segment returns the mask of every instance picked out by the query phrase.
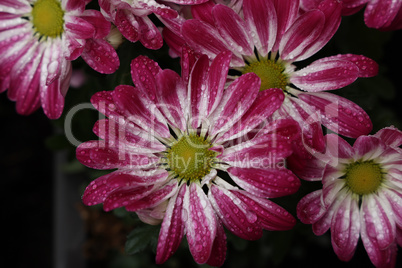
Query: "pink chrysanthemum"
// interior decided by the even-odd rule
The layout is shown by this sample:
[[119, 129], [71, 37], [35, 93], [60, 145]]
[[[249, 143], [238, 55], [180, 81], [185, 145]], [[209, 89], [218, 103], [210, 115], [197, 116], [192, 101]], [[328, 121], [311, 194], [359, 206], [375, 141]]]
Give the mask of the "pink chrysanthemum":
[[85, 10], [85, 6], [88, 1], [68, 0], [2, 0], [0, 6], [0, 92], [7, 90], [10, 99], [16, 101], [16, 108], [18, 113], [26, 115], [31, 113], [41, 106], [48, 117], [52, 119], [58, 118], [62, 114], [64, 103], [64, 97], [68, 89], [71, 75], [71, 62], [80, 56], [94, 69], [102, 73], [112, 73], [119, 67], [119, 59], [114, 49], [103, 39], [109, 33], [110, 23], [105, 20], [99, 11], [91, 10]]
[[[351, 15], [357, 12], [366, 6], [364, 16], [365, 23], [368, 27], [383, 30], [395, 30], [402, 29], [402, 0], [341, 0], [342, 4], [342, 15]], [[300, 3], [302, 9], [306, 11], [316, 8], [323, 0], [301, 0]]]
[[144, 46], [150, 49], [158, 49], [162, 47], [163, 43], [163, 39], [161, 33], [147, 15], [154, 14], [160, 17], [173, 19], [178, 16], [177, 11], [167, 4], [174, 4], [187, 5], [200, 4], [209, 0], [165, 0], [161, 1], [149, 0], [131, 0], [127, 1], [119, 0], [99, 0], [99, 5], [104, 16], [116, 26], [126, 39], [132, 42], [140, 41]]
[[244, 0], [242, 9], [239, 14], [227, 6], [210, 2], [192, 7], [192, 14], [195, 19], [187, 20], [180, 18], [163, 21], [168, 28], [164, 32], [165, 39], [173, 50], [179, 50], [184, 43], [197, 52], [208, 55], [211, 60], [221, 51], [229, 49], [233, 52], [230, 67], [242, 73], [254, 72], [262, 79], [261, 90], [269, 88], [281, 88], [286, 97], [283, 104], [276, 114], [290, 116], [302, 124], [306, 122], [309, 116], [318, 112], [322, 115], [322, 124], [331, 130], [348, 137], [356, 137], [370, 132], [372, 128], [372, 123], [366, 112], [353, 102], [325, 91], [337, 89], [349, 85], [359, 77], [368, 77], [376, 75], [378, 71], [378, 66], [374, 61], [363, 56], [350, 54], [328, 57], [317, 60], [306, 67], [298, 70], [293, 63], [305, 60], [320, 50], [331, 38], [338, 28], [341, 20], [341, 4], [335, 0], [327, 0], [321, 3], [317, 9], [299, 15], [299, 1], [289, 0]]
[[219, 266], [224, 262], [226, 250], [226, 237], [222, 224], [234, 234], [244, 239], [253, 240], [261, 237], [262, 229], [275, 230], [286, 230], [294, 227], [295, 219], [286, 211], [266, 198], [290, 195], [298, 190], [301, 181], [283, 166], [283, 159], [291, 154], [291, 140], [298, 130], [298, 125], [294, 120], [284, 119], [268, 123], [257, 133], [250, 131], [263, 121], [281, 105], [283, 98], [280, 90], [270, 90], [259, 92], [260, 80], [254, 73], [246, 74], [238, 78], [224, 90], [231, 54], [227, 52], [220, 53], [211, 64], [205, 55], [196, 60], [192, 54], [184, 50], [182, 60], [182, 78], [170, 69], [163, 70], [153, 61], [143, 56], [134, 59], [131, 64], [133, 81], [136, 87], [122, 85], [110, 92], [99, 92], [92, 97], [93, 106], [110, 118], [98, 121], [93, 131], [104, 140], [84, 142], [77, 149], [77, 157], [81, 163], [96, 169], [118, 169], [95, 180], [87, 187], [83, 196], [83, 202], [88, 205], [102, 204], [107, 211], [123, 206], [129, 211], [135, 211], [143, 221], [152, 224], [162, 222], [157, 249], [156, 263], [164, 263], [176, 250], [185, 234], [195, 262]]
[[360, 237], [373, 264], [378, 267], [394, 267], [398, 242], [402, 245], [402, 151], [399, 147], [402, 143], [402, 132], [393, 127], [389, 127], [381, 130], [373, 136], [362, 136], [357, 139], [352, 147], [344, 140], [333, 134], [327, 135], [327, 153], [318, 157], [321, 161], [325, 160], [324, 173], [322, 180], [323, 188], [307, 195], [298, 203], [297, 212], [299, 218], [303, 223], [312, 224], [314, 233], [320, 235], [331, 229], [332, 246], [335, 252], [341, 260], [346, 261], [350, 260], [354, 254], [358, 241]]

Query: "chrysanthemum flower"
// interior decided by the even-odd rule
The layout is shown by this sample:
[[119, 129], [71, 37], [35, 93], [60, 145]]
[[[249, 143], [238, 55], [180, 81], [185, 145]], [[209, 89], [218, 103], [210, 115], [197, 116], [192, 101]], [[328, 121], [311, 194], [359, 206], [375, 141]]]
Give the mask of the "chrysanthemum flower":
[[48, 117], [52, 119], [58, 118], [62, 112], [64, 104], [64, 97], [68, 89], [71, 75], [71, 62], [80, 56], [95, 70], [102, 73], [112, 73], [119, 67], [119, 59], [114, 49], [103, 39], [109, 33], [110, 23], [105, 20], [99, 11], [91, 10], [85, 10], [86, 1], [66, 0], [5, 0], [0, 2], [0, 92], [7, 90], [10, 99], [16, 101], [16, 108], [18, 113], [26, 115], [31, 113], [41, 106]]
[[327, 0], [323, 2], [315, 9], [299, 16], [299, 1], [287, 0], [244, 0], [241, 12], [237, 13], [227, 6], [210, 2], [192, 7], [192, 13], [195, 19], [187, 20], [182, 19], [168, 20], [164, 21], [168, 28], [164, 37], [173, 50], [185, 43], [197, 52], [208, 55], [211, 60], [221, 51], [229, 49], [233, 52], [230, 67], [243, 74], [253, 72], [259, 76], [262, 82], [260, 90], [271, 88], [281, 88], [285, 96], [285, 101], [276, 114], [290, 116], [302, 124], [307, 121], [306, 117], [317, 112], [321, 114], [322, 124], [331, 130], [348, 137], [356, 137], [370, 132], [372, 128], [372, 123], [365, 111], [349, 100], [324, 91], [337, 89], [349, 85], [359, 77], [368, 77], [376, 75], [378, 71], [378, 66], [374, 61], [363, 56], [350, 54], [333, 56], [320, 59], [313, 62], [305, 68], [297, 69], [294, 63], [307, 59], [320, 50], [331, 38], [339, 26], [341, 19], [341, 4], [335, 0]]
[[161, 1], [149, 0], [130, 0], [126, 1], [120, 0], [99, 0], [99, 5], [104, 16], [116, 26], [126, 39], [132, 42], [140, 41], [144, 46], [150, 49], [158, 49], [162, 47], [163, 43], [163, 39], [160, 32], [148, 16], [149, 14], [154, 14], [160, 17], [173, 19], [178, 16], [177, 11], [167, 4], [174, 4], [187, 5], [200, 4], [209, 0], [165, 0]]
[[389, 127], [381, 130], [372, 136], [362, 136], [357, 139], [352, 147], [344, 140], [333, 134], [327, 135], [327, 153], [318, 157], [326, 162], [322, 182], [323, 188], [305, 196], [299, 203], [297, 207], [297, 213], [299, 218], [303, 223], [312, 224], [313, 230], [316, 235], [321, 235], [331, 228], [332, 245], [335, 252], [341, 260], [346, 261], [350, 260], [354, 254], [360, 236], [364, 246], [373, 264], [378, 267], [394, 267], [398, 240], [401, 244], [402, 216], [402, 151], [399, 147], [402, 143], [402, 132], [393, 127]]
[[110, 174], [97, 178], [86, 189], [83, 196], [83, 202], [88, 205], [102, 204], [106, 211], [125, 206], [127, 211], [135, 211], [142, 221], [152, 224], [162, 222], [157, 249], [156, 263], [164, 263], [176, 250], [185, 234], [195, 262], [219, 266], [224, 262], [226, 250], [226, 237], [222, 224], [230, 231], [243, 239], [254, 240], [261, 237], [262, 229], [275, 230], [286, 230], [294, 227], [295, 219], [285, 210], [266, 198], [293, 194], [299, 187], [301, 181], [283, 166], [283, 160], [291, 154], [290, 142], [298, 130], [298, 124], [293, 120], [286, 119], [270, 122], [256, 134], [252, 129], [263, 121], [281, 105], [284, 97], [280, 90], [276, 89], [259, 92], [260, 80], [255, 74], [250, 73], [239, 77], [224, 90], [231, 54], [227, 52], [220, 53], [211, 64], [205, 55], [196, 61], [193, 55], [184, 50], [182, 60], [182, 78], [170, 69], [163, 70], [153, 61], [143, 56], [134, 59], [131, 64], [133, 81], [136, 86], [119, 85], [114, 91], [96, 93], [91, 100], [94, 106], [109, 118], [98, 121], [93, 131], [104, 140], [84, 142], [77, 149], [77, 157], [81, 163], [95, 169], [118, 169]]
[[[395, 30], [402, 29], [402, 0], [342, 0], [342, 15], [351, 15], [366, 7], [364, 13], [364, 17], [365, 23], [368, 27], [383, 30]], [[306, 11], [316, 8], [323, 0], [301, 0], [300, 3], [302, 9]]]

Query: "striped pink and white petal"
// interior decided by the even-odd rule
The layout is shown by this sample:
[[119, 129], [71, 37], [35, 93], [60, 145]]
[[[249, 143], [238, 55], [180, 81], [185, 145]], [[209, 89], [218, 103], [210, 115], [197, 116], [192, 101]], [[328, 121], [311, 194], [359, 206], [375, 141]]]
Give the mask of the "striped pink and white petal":
[[[181, 29], [183, 37], [192, 49], [193, 48], [197, 53], [206, 54], [210, 59], [214, 59], [219, 53], [228, 49], [225, 41], [220, 35], [219, 31], [214, 27], [205, 22], [195, 19], [191, 19], [184, 22]], [[244, 66], [244, 62], [242, 58], [232, 55], [231, 67], [240, 66], [238, 67]]]
[[318, 5], [317, 9], [323, 12], [325, 19], [322, 30], [318, 38], [305, 49], [303, 53], [298, 59], [300, 61], [309, 58], [323, 48], [329, 41], [333, 36], [339, 27], [341, 20], [342, 3], [337, 0], [324, 0]]
[[272, 231], [280, 231], [289, 230], [293, 228], [296, 224], [296, 220], [290, 213], [280, 206], [271, 201], [267, 199], [254, 196], [245, 191], [237, 190], [232, 190], [231, 192], [240, 199], [254, 211], [258, 217], [258, 221], [264, 229]]
[[255, 1], [243, 1], [243, 7], [244, 19], [246, 23], [248, 31], [251, 36], [255, 35], [256, 37], [254, 41], [254, 44], [259, 54], [263, 55], [267, 55], [271, 50], [274, 45], [276, 39], [278, 24], [278, 20], [274, 5], [271, 0], [257, 0]]
[[300, 93], [298, 96], [301, 100], [307, 103], [310, 107], [314, 108], [322, 114], [322, 124], [326, 127], [335, 132], [347, 137], [357, 138], [359, 136], [368, 134], [372, 129], [372, 123], [366, 112], [356, 104], [349, 100], [340, 96], [325, 92], [317, 92], [313, 93]]
[[[379, 243], [375, 236], [376, 236], [375, 230], [376, 226], [373, 226], [371, 219], [380, 218], [378, 217], [368, 217], [367, 213], [371, 213], [368, 211], [366, 211], [367, 207], [363, 208], [363, 206], [360, 211], [361, 231], [361, 239], [371, 261], [375, 266], [380, 267], [392, 267], [395, 265], [391, 265], [395, 262], [397, 248], [395, 241], [391, 241], [393, 242], [385, 248], [382, 248]], [[382, 228], [382, 226], [377, 226], [378, 228]]]
[[163, 113], [165, 117], [171, 125], [184, 131], [186, 127], [186, 123], [184, 114], [188, 114], [187, 94], [187, 90], [180, 77], [177, 73], [168, 69], [166, 69], [159, 72], [156, 76], [156, 95], [160, 104], [158, 106], [159, 110]]
[[232, 146], [224, 151], [220, 158], [225, 162], [233, 166], [243, 168], [263, 168], [275, 166], [283, 162], [285, 158], [289, 157], [292, 153], [291, 143], [288, 138], [274, 134], [270, 134], [266, 135], [263, 135], [237, 145]]
[[221, 101], [214, 111], [209, 117], [211, 128], [209, 133], [213, 136], [220, 132], [225, 132], [245, 114], [254, 101], [259, 91], [261, 82], [259, 77], [253, 73], [248, 73], [239, 77], [224, 90]]
[[103, 202], [103, 209], [106, 211], [110, 211], [128, 205], [137, 201], [150, 194], [154, 189], [154, 185], [147, 185], [145, 186], [120, 187], [114, 190], [108, 194]]
[[76, 155], [78, 160], [83, 164], [89, 167], [97, 169], [103, 169], [124, 168], [122, 169], [128, 168], [132, 169], [149, 167], [158, 162], [159, 158], [152, 154], [139, 153], [131, 152], [124, 148], [118, 148], [105, 145], [107, 144], [103, 141], [89, 141], [82, 144], [77, 148]]
[[247, 191], [257, 196], [269, 198], [280, 197], [296, 193], [300, 186], [300, 181], [292, 172], [287, 169], [281, 169], [273, 167], [261, 169], [262, 168], [245, 168], [231, 167], [227, 170], [235, 183]]
[[207, 197], [200, 186], [195, 183], [191, 183], [189, 187], [189, 191], [186, 192], [183, 202], [183, 219], [186, 231], [186, 235], [190, 251], [195, 261], [200, 264], [206, 263], [209, 259], [217, 231], [217, 222], [215, 213]]
[[139, 128], [135, 128], [127, 124], [119, 124], [115, 121], [107, 119], [101, 119], [96, 122], [93, 128], [93, 132], [99, 137], [106, 141], [104, 142], [110, 146], [121, 147], [126, 147], [126, 149], [139, 150], [143, 152], [150, 152], [152, 153], [164, 151], [167, 148], [154, 137], [146, 133]]
[[167, 124], [166, 120], [156, 106], [153, 101], [148, 98], [141, 92], [143, 91], [138, 88], [126, 85], [118, 85], [115, 89], [111, 94], [114, 102], [119, 111], [124, 111], [125, 116], [131, 121], [134, 122], [148, 133], [159, 135], [166, 138], [170, 137], [170, 133]]
[[312, 224], [316, 222], [325, 214], [326, 210], [322, 200], [322, 191], [321, 189], [310, 193], [302, 198], [298, 203], [297, 206], [297, 216], [300, 220], [302, 222], [305, 224]]
[[359, 70], [355, 64], [351, 62], [339, 60], [324, 60], [326, 61], [321, 60], [314, 62], [308, 66], [293, 73], [289, 81], [297, 87], [308, 92], [315, 92], [338, 89], [339, 88], [344, 87], [354, 82], [358, 78], [359, 74]]
[[309, 11], [298, 17], [291, 27], [285, 32], [280, 42], [279, 47], [279, 51], [282, 59], [285, 60], [294, 61], [301, 60], [304, 56], [304, 52], [310, 45], [314, 43], [319, 36], [320, 36], [324, 26], [325, 20], [325, 16], [323, 12], [319, 10], [312, 10], [314, 11]]
[[215, 3], [211, 1], [207, 1], [207, 2], [201, 4], [195, 5], [191, 7], [191, 13], [193, 17], [194, 18], [208, 23], [211, 25], [215, 25], [214, 20], [214, 18], [212, 14], [212, 10], [216, 5]]
[[[214, 18], [216, 27], [218, 30], [221, 36], [226, 42], [231, 50], [236, 54], [238, 53], [243, 56], [245, 55], [248, 56], [254, 54], [254, 46], [252, 42], [249, 37], [249, 34], [244, 21], [237, 13], [230, 8], [226, 6], [218, 4], [212, 9], [212, 13]], [[258, 7], [254, 6], [254, 9], [258, 10]], [[263, 21], [270, 21], [268, 18]], [[254, 5], [258, 5], [258, 3], [253, 3]]]
[[401, 131], [396, 128], [392, 126], [393, 127], [387, 127], [380, 130], [375, 134], [373, 135], [383, 141], [385, 144], [391, 147], [398, 147], [402, 145], [402, 131]]
[[380, 139], [370, 136], [362, 136], [358, 138], [357, 138], [353, 146], [354, 149], [357, 156], [363, 156], [363, 159], [366, 160], [374, 159], [383, 154], [387, 147], [386, 146]]
[[156, 256], [156, 264], [162, 264], [173, 255], [178, 248], [180, 244], [184, 234], [184, 228], [185, 224], [183, 221], [183, 200], [186, 193], [188, 189], [186, 184], [180, 185], [180, 187], [176, 195], [172, 197], [169, 201], [163, 221], [161, 227], [158, 240]]
[[274, 46], [271, 51], [278, 51], [279, 45], [283, 35], [294, 22], [299, 15], [299, 1], [287, 0], [273, 0], [274, 6], [275, 6], [277, 21], [277, 26], [276, 41]]
[[[280, 89], [267, 89], [259, 92], [256, 98], [250, 107], [244, 115], [240, 119], [237, 123], [236, 123], [227, 131], [220, 137], [215, 141], [217, 142], [229, 140], [234, 139], [243, 135], [255, 129], [259, 125], [268, 121], [269, 116], [271, 116], [282, 104], [285, 97], [284, 92]], [[279, 126], [275, 126], [273, 129], [277, 130]]]
[[230, 191], [223, 188], [219, 186], [212, 185], [208, 194], [209, 199], [216, 212], [220, 219], [227, 228], [230, 231], [241, 238], [248, 240], [256, 240], [262, 237], [262, 228], [258, 221], [258, 216], [244, 203]]
[[157, 49], [161, 48], [163, 44], [163, 40], [162, 35], [158, 29], [152, 21], [147, 17], [138, 17], [137, 15], [137, 21], [139, 25], [139, 29], [141, 29], [141, 34], [139, 39], [140, 41], [146, 48], [151, 49]]
[[171, 180], [170, 182], [151, 192], [147, 195], [140, 199], [125, 206], [126, 210], [129, 211], [136, 211], [154, 207], [159, 205], [168, 200], [176, 193], [177, 193], [178, 187], [178, 181], [176, 180]]
[[402, 5], [402, 1], [386, 0], [370, 0], [367, 4], [364, 14], [364, 20], [367, 26], [371, 28], [380, 28], [388, 26], [398, 13]]
[[387, 199], [381, 199], [375, 195], [371, 195], [363, 199], [361, 206], [361, 219], [364, 223], [364, 227], [368, 235], [367, 238], [371, 243], [377, 246], [379, 250], [383, 250], [388, 248], [394, 242], [396, 235], [396, 229], [395, 222], [392, 216], [393, 213]]
[[224, 229], [220, 220], [217, 220], [216, 236], [212, 247], [211, 254], [207, 262], [208, 265], [213, 266], [219, 267], [222, 266], [225, 260], [227, 247], [226, 242], [226, 235]]
[[334, 215], [333, 215], [331, 227], [331, 240], [333, 248], [338, 257], [343, 261], [349, 261], [353, 256], [356, 249], [359, 238], [360, 230], [360, 214], [358, 200], [351, 198], [347, 198], [343, 200], [343, 201]]
[[64, 26], [70, 35], [71, 36], [75, 39], [86, 39], [93, 38], [93, 35], [94, 37], [96, 31], [95, 26], [86, 20], [82, 18], [72, 15], [66, 14], [64, 18], [65, 22]]

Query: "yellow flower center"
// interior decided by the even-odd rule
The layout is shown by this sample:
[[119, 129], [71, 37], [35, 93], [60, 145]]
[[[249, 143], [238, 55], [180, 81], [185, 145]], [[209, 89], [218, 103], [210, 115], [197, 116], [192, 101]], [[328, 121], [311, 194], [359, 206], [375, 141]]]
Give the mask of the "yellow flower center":
[[54, 38], [61, 35], [63, 32], [64, 21], [63, 16], [64, 18], [64, 12], [61, 6], [60, 1], [56, 0], [37, 0], [34, 4], [32, 10], [32, 22], [35, 30], [42, 36], [50, 37]]
[[372, 161], [356, 162], [351, 164], [346, 167], [346, 172], [345, 177], [347, 186], [351, 189], [351, 191], [357, 194], [362, 195], [370, 194], [374, 192], [378, 189], [380, 185], [383, 180], [383, 174], [381, 168], [378, 164], [371, 160]]
[[243, 74], [252, 72], [259, 76], [261, 80], [261, 84], [260, 91], [271, 88], [279, 88], [284, 90], [288, 84], [288, 80], [287, 76], [283, 73], [285, 69], [283, 65], [279, 63], [272, 60], [264, 59], [262, 60], [253, 62], [247, 65], [242, 71]]
[[166, 151], [166, 155], [168, 167], [167, 169], [174, 173], [177, 177], [189, 181], [203, 180], [201, 179], [210, 172], [213, 161], [216, 155], [216, 152], [207, 150], [213, 146], [201, 137], [197, 135], [193, 134], [187, 136], [183, 136], [173, 145]]

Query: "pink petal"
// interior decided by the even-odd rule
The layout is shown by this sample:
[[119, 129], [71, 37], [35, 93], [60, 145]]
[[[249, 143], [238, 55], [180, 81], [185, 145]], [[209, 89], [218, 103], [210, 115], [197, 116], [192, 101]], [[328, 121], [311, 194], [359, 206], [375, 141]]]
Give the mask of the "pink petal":
[[322, 11], [317, 10], [307, 12], [300, 16], [298, 18], [293, 24], [285, 33], [283, 36], [279, 46], [280, 55], [283, 60], [287, 60], [296, 61], [300, 58], [304, 56], [304, 50], [314, 42], [319, 37], [324, 26], [325, 16]]
[[93, 132], [99, 137], [105, 140], [105, 143], [112, 146], [129, 149], [129, 148], [133, 148], [135, 150], [141, 150], [149, 152], [158, 152], [163, 151], [167, 148], [151, 135], [145, 134], [138, 128], [135, 129], [126, 124], [119, 124], [115, 121], [107, 119], [103, 119], [96, 122], [93, 128]]
[[368, 2], [364, 14], [364, 19], [367, 26], [371, 28], [380, 28], [384, 26], [395, 17], [401, 7], [402, 3], [401, 1], [385, 0], [373, 0]]
[[152, 185], [161, 185], [165, 183], [168, 179], [168, 172], [163, 169], [152, 169], [147, 171], [141, 170], [117, 170], [112, 173], [110, 173], [106, 183], [110, 186], [114, 188], [134, 187]]
[[178, 188], [178, 181], [176, 180], [172, 180], [172, 181], [158, 189], [154, 191], [140, 199], [125, 206], [126, 210], [129, 211], [136, 211], [153, 207], [157, 206], [167, 200], [171, 197], [177, 192]]
[[115, 17], [115, 21], [114, 21], [116, 26], [124, 37], [128, 40], [132, 42], [135, 42], [139, 40], [139, 25], [134, 14], [133, 14], [127, 10], [121, 9], [117, 9]]
[[310, 193], [302, 198], [297, 205], [297, 215], [301, 222], [305, 224], [312, 224], [316, 222], [323, 216], [326, 211], [325, 207], [322, 201], [322, 190], [317, 190], [315, 191]]
[[19, 114], [27, 115], [39, 108], [40, 100], [40, 86], [41, 64], [43, 53], [43, 48], [34, 45], [27, 53], [16, 61], [10, 72], [10, 80], [8, 95], [11, 100], [17, 100], [16, 109]]
[[85, 47], [81, 55], [81, 56], [85, 61], [88, 65], [96, 71], [106, 74], [110, 74], [116, 71], [120, 64], [119, 58], [116, 52], [112, 46], [106, 41], [102, 39], [88, 39], [85, 45]]
[[[251, 40], [249, 39], [248, 32], [246, 28], [246, 24], [240, 16], [230, 8], [223, 5], [217, 5], [211, 10], [215, 20], [215, 24], [220, 34], [225, 40], [228, 45], [229, 45], [231, 50], [242, 55], [253, 55], [253, 49], [254, 47]], [[258, 9], [258, 8], [254, 6], [254, 9]], [[254, 2], [253, 5], [257, 5]], [[263, 21], [269, 21], [268, 19]]]
[[183, 199], [185, 195], [187, 189], [187, 185], [183, 184], [180, 188], [175, 196], [170, 199], [161, 227], [159, 235], [156, 256], [156, 264], [162, 264], [173, 255], [179, 246], [184, 234], [184, 224], [182, 219], [183, 209]]
[[[41, 87], [41, 93], [40, 91], [41, 101], [42, 107], [44, 111], [48, 118], [52, 119], [56, 119], [60, 117], [62, 113], [64, 106], [64, 97], [61, 93], [62, 88], [61, 87], [61, 83], [60, 79], [57, 79], [50, 84], [51, 85]], [[70, 67], [71, 69], [71, 64]], [[69, 82], [69, 77], [68, 80]]]
[[393, 189], [389, 189], [384, 187], [384, 189], [381, 194], [380, 196], [381, 200], [382, 198], [386, 198], [391, 206], [392, 211], [394, 214], [394, 219], [396, 224], [401, 227], [402, 225], [402, 193], [397, 190]]
[[[332, 222], [333, 216], [337, 211], [339, 207], [341, 202], [345, 199], [350, 199], [352, 194], [348, 194], [344, 192], [347, 190], [342, 190], [344, 191], [336, 192], [336, 195], [335, 193], [336, 198], [334, 198], [333, 202], [329, 203], [328, 207], [326, 207], [326, 211], [317, 221], [312, 224], [313, 232], [317, 235], [323, 235], [330, 227]], [[325, 196], [323, 196], [324, 202], [325, 204]]]
[[166, 122], [164, 117], [150, 99], [145, 95], [137, 88], [131, 86], [123, 85], [119, 85], [112, 93], [113, 99], [118, 109], [124, 112], [126, 117], [130, 119], [130, 121], [134, 122], [151, 135], [156, 134], [166, 138], [170, 137], [170, 133]]
[[207, 105], [207, 114], [209, 115], [211, 111], [212, 111], [217, 107], [221, 100], [223, 94], [229, 68], [231, 58], [232, 54], [228, 51], [223, 51], [216, 56], [212, 62], [209, 69], [208, 76], [208, 85], [207, 90], [208, 88], [207, 98], [208, 96]]
[[86, 9], [79, 17], [87, 21], [95, 27], [95, 33], [93, 36], [94, 39], [101, 39], [105, 37], [109, 34], [111, 26], [110, 22], [107, 21], [99, 11], [95, 10], [92, 10]]
[[355, 151], [349, 143], [337, 135], [333, 134], [328, 134], [324, 137], [326, 138], [327, 149], [327, 153], [331, 156], [335, 158], [352, 159], [355, 153]]
[[140, 34], [140, 41], [146, 48], [153, 49], [158, 49], [162, 47], [163, 43], [163, 39], [161, 34], [158, 29], [154, 24], [147, 16], [143, 17], [139, 17], [137, 16], [136, 18], [139, 24], [139, 29], [141, 29]]
[[299, 7], [299, 1], [287, 0], [275, 0], [273, 1], [274, 3], [278, 22], [277, 23], [277, 28], [278, 28], [276, 36], [276, 41], [274, 46], [272, 50], [277, 52], [280, 41], [281, 40], [283, 35], [289, 27], [293, 24], [296, 19], [298, 15]]
[[260, 85], [260, 78], [253, 73], [246, 73], [238, 78], [228, 86], [224, 92], [221, 100], [215, 111], [210, 116], [212, 128], [211, 133], [212, 136], [219, 132], [223, 132], [228, 129], [238, 120], [243, 116], [254, 101], [259, 91]]
[[153, 189], [153, 185], [148, 185], [146, 186], [126, 187], [122, 187], [114, 190], [105, 198], [103, 207], [105, 211], [108, 211], [134, 203], [138, 200], [149, 194]]
[[288, 157], [292, 152], [290, 142], [288, 139], [282, 136], [273, 134], [267, 134], [269, 135], [264, 135], [228, 148], [224, 152], [221, 158], [224, 161], [233, 166], [244, 168], [270, 168], [280, 166], [286, 157]]
[[193, 17], [193, 18], [209, 23], [210, 25], [214, 25], [214, 19], [212, 15], [212, 9], [216, 4], [211, 1], [210, 1], [205, 2], [205, 3], [197, 5], [193, 5], [191, 8], [191, 13]]
[[383, 153], [386, 148], [385, 144], [380, 140], [379, 139], [372, 136], [360, 136], [355, 142], [353, 146], [355, 150], [357, 156], [361, 156], [365, 159], [371, 159], [375, 158], [381, 154]]
[[[361, 227], [366, 229], [367, 233], [367, 239], [371, 241], [369, 242], [379, 248], [377, 250], [383, 250], [389, 247], [394, 241], [396, 233], [395, 223], [392, 217], [392, 211], [390, 205], [386, 199], [380, 199], [376, 195], [372, 195], [364, 199], [361, 206], [361, 220], [365, 224]], [[366, 244], [364, 240], [364, 244]]]
[[156, 83], [155, 78], [158, 73], [162, 70], [156, 62], [152, 60], [145, 56], [139, 56], [132, 60], [131, 65], [131, 76], [134, 83], [136, 87], [142, 91], [142, 93], [148, 95], [151, 100], [156, 100]]
[[157, 74], [156, 79], [157, 84], [156, 89], [158, 100], [162, 104], [158, 107], [170, 123], [171, 125], [176, 127], [184, 131], [186, 127], [185, 117], [184, 114], [187, 114], [187, 94], [185, 86], [184, 86], [180, 77], [177, 73], [171, 70], [168, 69], [161, 71]]
[[[182, 31], [183, 37], [189, 45], [192, 48], [198, 53], [207, 55], [211, 59], [215, 58], [219, 53], [228, 49], [227, 45], [223, 38], [220, 35], [217, 29], [210, 25], [204, 22], [193, 19], [185, 21], [182, 27]], [[244, 61], [240, 58], [233, 55], [232, 58], [232, 64], [235, 66], [244, 66]]]
[[69, 34], [73, 35], [75, 39], [87, 39], [92, 38], [95, 34], [96, 31], [95, 27], [91, 23], [84, 19], [79, 17], [73, 16], [66, 16], [65, 19], [65, 28], [69, 33]]
[[258, 217], [255, 213], [251, 211], [249, 207], [238, 198], [231, 192], [225, 189], [215, 185], [212, 185], [209, 192], [208, 191], [208, 196], [216, 212], [226, 227], [233, 233], [241, 238], [248, 240], [256, 240], [262, 237], [262, 229], [258, 222]]
[[236, 124], [233, 125], [224, 135], [220, 137], [217, 141], [223, 141], [236, 138], [250, 131], [256, 127], [261, 123], [267, 121], [268, 117], [272, 115], [282, 104], [285, 97], [283, 91], [280, 89], [267, 89], [259, 92], [254, 102], [247, 111]]
[[331, 239], [334, 250], [338, 257], [343, 261], [349, 261], [353, 256], [359, 239], [360, 229], [360, 214], [358, 200], [350, 198], [343, 200], [336, 212], [333, 216], [331, 228]]
[[337, 30], [341, 22], [341, 17], [342, 3], [337, 0], [323, 0], [318, 6], [318, 10], [322, 11], [325, 17], [325, 22], [319, 37], [312, 43], [307, 47], [303, 54], [298, 60], [303, 60], [308, 58], [313, 55], [317, 52], [328, 43], [328, 42], [333, 36]]
[[391, 127], [387, 127], [380, 130], [374, 135], [376, 137], [383, 141], [385, 144], [391, 147], [398, 147], [402, 145], [402, 131], [401, 131], [396, 128], [392, 126]]
[[314, 62], [308, 66], [295, 72], [290, 79], [290, 82], [299, 88], [309, 92], [316, 92], [336, 89], [347, 86], [353, 82], [358, 78], [359, 70], [356, 65], [351, 62], [338, 60], [328, 60], [326, 61]]
[[191, 118], [191, 124], [194, 129], [198, 128], [203, 120], [208, 116], [206, 113], [207, 105], [205, 96], [207, 96], [207, 78], [209, 67], [209, 60], [206, 55], [202, 55], [197, 61], [194, 66], [190, 75], [189, 86], [190, 86], [188, 98], [188, 103], [190, 104]]
[[99, 204], [103, 203], [106, 198], [109, 194], [111, 192], [116, 188], [112, 186], [107, 183], [109, 178], [109, 177], [114, 175], [114, 173], [110, 173], [96, 179], [92, 181], [91, 182], [86, 188], [83, 195], [82, 200], [85, 205], [90, 206]]
[[298, 95], [299, 98], [317, 110], [322, 114], [322, 124], [331, 130], [345, 136], [355, 138], [361, 135], [367, 135], [372, 129], [372, 124], [370, 118], [364, 110], [351, 101], [339, 96], [330, 93], [322, 92], [315, 93], [302, 93]]
[[188, 191], [184, 197], [183, 214], [187, 213], [187, 219], [185, 215], [183, 220], [185, 225], [187, 241], [188, 241], [190, 251], [195, 261], [200, 264], [206, 263], [210, 256], [217, 230], [217, 224], [214, 211], [207, 197], [200, 186], [195, 183], [191, 183]]
[[254, 1], [244, 1], [243, 6], [244, 18], [250, 33], [256, 35], [257, 37], [254, 42], [258, 52], [262, 55], [265, 56], [270, 52], [275, 42], [277, 31], [277, 15], [272, 1], [260, 0]]
[[300, 182], [298, 178], [290, 171], [286, 169], [275, 169], [273, 166], [271, 169], [243, 168], [231, 167], [227, 170], [231, 177], [237, 185], [255, 195], [263, 197], [272, 198], [284, 196], [296, 193], [300, 186]]
[[68, 11], [72, 11], [76, 10], [80, 12], [81, 14], [85, 9], [85, 1], [79, 0], [71, 0], [64, 2], [65, 4], [65, 10]]
[[126, 150], [120, 150], [117, 148], [107, 146], [104, 142], [100, 141], [90, 141], [82, 144], [77, 148], [76, 155], [77, 159], [83, 164], [89, 167], [97, 169], [129, 168], [133, 168], [148, 167], [153, 164], [159, 161], [159, 157], [157, 157], [151, 154], [131, 153]]
[[186, 45], [181, 46], [181, 55], [180, 59], [181, 71], [181, 76], [183, 80], [183, 82], [187, 85], [190, 78], [190, 74], [197, 60], [196, 53], [190, 48]]
[[176, 58], [180, 56], [180, 53], [182, 48], [185, 44], [185, 42], [182, 37], [178, 35], [165, 26], [162, 31], [162, 35], [165, 42], [168, 45], [169, 49], [168, 53], [172, 58]]
[[358, 76], [361, 77], [372, 77], [377, 75], [379, 67], [377, 63], [373, 60], [362, 55], [350, 54], [339, 54], [339, 55], [323, 58], [316, 61], [314, 61], [318, 63], [327, 61], [338, 60], [351, 62], [357, 66], [359, 70]]
[[259, 223], [261, 224], [263, 228], [272, 231], [278, 231], [289, 230], [293, 228], [296, 223], [296, 219], [288, 212], [280, 206], [267, 199], [254, 196], [244, 191], [236, 190], [237, 191], [230, 191], [239, 198], [253, 210], [257, 214]]
[[376, 234], [375, 233], [372, 227], [374, 227], [370, 221], [367, 226], [366, 218], [367, 212], [362, 208], [360, 213], [361, 227], [361, 237], [363, 244], [372, 263], [377, 267], [395, 267], [392, 264], [395, 260], [397, 248], [395, 242], [391, 244], [388, 248], [382, 249], [379, 245], [377, 240], [372, 236]]
[[226, 243], [226, 235], [223, 227], [221, 222], [219, 221], [217, 224], [216, 235], [211, 252], [211, 254], [207, 262], [208, 265], [213, 266], [219, 267], [222, 266], [225, 260], [226, 252], [227, 248]]

